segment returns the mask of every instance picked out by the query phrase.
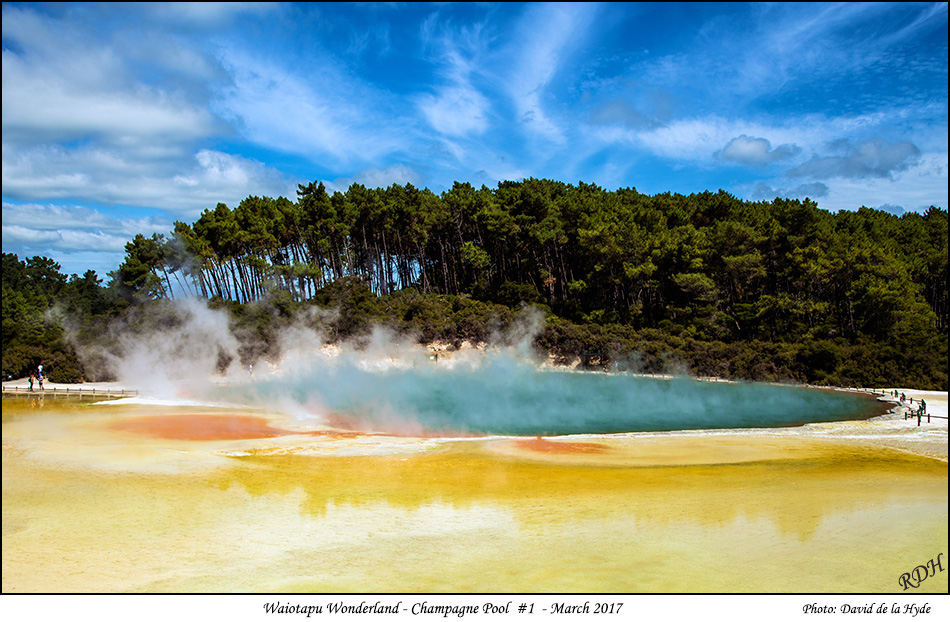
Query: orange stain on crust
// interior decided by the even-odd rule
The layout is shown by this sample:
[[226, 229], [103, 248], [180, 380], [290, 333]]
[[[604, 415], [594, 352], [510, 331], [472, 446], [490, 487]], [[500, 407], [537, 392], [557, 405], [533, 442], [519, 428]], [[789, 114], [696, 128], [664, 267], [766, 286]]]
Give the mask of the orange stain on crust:
[[350, 439], [367, 435], [359, 432], [332, 430], [297, 431], [272, 427], [265, 417], [238, 415], [217, 415], [185, 414], [183, 415], [164, 415], [144, 416], [109, 424], [110, 429], [135, 433], [151, 437], [172, 440], [210, 441], [215, 440], [237, 440], [278, 437], [299, 434], [337, 439]]
[[545, 453], [556, 453], [560, 454], [573, 453], [601, 453], [607, 449], [604, 445], [593, 443], [567, 442], [554, 442], [538, 437], [531, 439], [520, 440], [516, 442], [517, 446], [523, 449]]
[[176, 440], [193, 440], [197, 441], [218, 440], [235, 440], [257, 438], [267, 438], [288, 435], [295, 432], [272, 427], [266, 418], [252, 416], [187, 414], [189, 415], [164, 415], [148, 416], [112, 423], [110, 427], [117, 430], [132, 432], [156, 438]]

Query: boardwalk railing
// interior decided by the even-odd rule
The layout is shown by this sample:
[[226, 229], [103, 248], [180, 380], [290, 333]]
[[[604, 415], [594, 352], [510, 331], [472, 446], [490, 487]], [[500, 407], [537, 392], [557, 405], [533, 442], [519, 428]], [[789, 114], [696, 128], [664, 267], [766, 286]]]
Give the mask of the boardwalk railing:
[[921, 425], [922, 418], [926, 418], [927, 423], [931, 423], [931, 417], [938, 419], [949, 419], [946, 417], [932, 415], [928, 412], [921, 412], [921, 409], [912, 410], [908, 408], [904, 413], [904, 419], [907, 420], [908, 418], [912, 419], [916, 417], [918, 426]]
[[940, 419], [947, 420], [947, 417], [936, 415], [931, 415], [919, 398], [915, 402], [915, 398], [907, 396], [904, 394], [894, 390], [888, 391], [883, 390], [867, 389], [855, 389], [864, 392], [869, 392], [873, 395], [887, 398], [896, 401], [898, 406], [904, 409], [904, 420], [916, 418], [918, 427], [925, 418], [927, 423], [931, 423], [931, 419]]
[[925, 403], [919, 399], [917, 401], [917, 408], [913, 408], [915, 401], [914, 397], [909, 397], [910, 407], [905, 404], [906, 400], [903, 393], [898, 396], [891, 395], [894, 399], [898, 399], [901, 407], [905, 408], [904, 415], [904, 420], [917, 418], [917, 425], [920, 426], [923, 418], [926, 417], [927, 423], [931, 423], [931, 418], [944, 419], [948, 417], [933, 415], [926, 411]]
[[36, 396], [105, 398], [107, 399], [138, 396], [138, 390], [105, 388], [61, 387], [39, 389], [39, 388], [30, 389], [26, 387], [15, 385], [2, 385], [3, 394], [12, 394], [24, 396]]

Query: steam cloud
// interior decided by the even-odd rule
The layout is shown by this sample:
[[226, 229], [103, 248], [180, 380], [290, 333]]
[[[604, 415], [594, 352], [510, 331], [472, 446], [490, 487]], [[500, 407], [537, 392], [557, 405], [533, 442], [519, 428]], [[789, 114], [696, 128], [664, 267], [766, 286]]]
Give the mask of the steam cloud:
[[434, 360], [425, 347], [379, 328], [363, 343], [327, 345], [305, 316], [279, 336], [280, 361], [255, 365], [252, 376], [240, 359], [241, 341], [231, 332], [226, 312], [212, 310], [196, 299], [174, 303], [172, 327], [153, 331], [130, 325], [118, 333], [114, 351], [98, 354], [110, 362], [120, 381], [154, 397], [227, 403], [282, 412], [305, 424], [330, 425], [358, 430], [423, 436], [468, 434], [541, 435], [719, 428], [747, 428], [791, 425], [814, 421], [868, 417], [869, 404], [851, 395], [793, 387], [747, 383], [708, 383], [685, 377], [660, 378], [626, 374], [579, 373], [544, 368], [531, 344], [545, 321], [540, 311], [528, 310], [507, 330], [496, 335], [485, 349], [461, 349]]

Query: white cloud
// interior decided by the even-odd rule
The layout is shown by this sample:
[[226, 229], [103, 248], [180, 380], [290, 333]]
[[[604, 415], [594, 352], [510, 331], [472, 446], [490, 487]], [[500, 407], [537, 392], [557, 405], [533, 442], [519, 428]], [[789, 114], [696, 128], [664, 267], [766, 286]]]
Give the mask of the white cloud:
[[4, 51], [3, 58], [3, 127], [7, 139], [13, 134], [23, 141], [34, 139], [73, 140], [93, 137], [111, 144], [134, 146], [160, 141], [191, 139], [207, 135], [215, 122], [208, 113], [158, 91], [143, 88], [134, 92], [91, 92], [49, 75], [25, 67]]
[[744, 134], [733, 139], [720, 151], [714, 155], [722, 160], [755, 167], [764, 167], [794, 157], [802, 150], [795, 145], [783, 144], [773, 149], [768, 139], [751, 137]]
[[877, 208], [896, 213], [900, 210], [911, 211], [923, 211], [933, 204], [943, 209], [947, 209], [947, 153], [931, 153], [922, 155], [917, 164], [890, 177], [836, 178], [827, 182], [815, 181], [789, 187], [784, 184], [788, 179], [758, 183], [741, 193], [753, 200], [770, 200], [776, 197], [804, 198], [808, 197], [817, 201], [820, 207], [833, 211], [857, 209], [862, 206]]
[[281, 173], [258, 162], [229, 154], [208, 150], [200, 151], [189, 160], [185, 158], [146, 162], [123, 159], [123, 152], [98, 148], [69, 150], [54, 147], [19, 150], [4, 145], [2, 178], [5, 197], [27, 200], [55, 200], [78, 196], [97, 203], [161, 209], [187, 217], [221, 202], [235, 204], [249, 195], [294, 196], [295, 184]]
[[[181, 214], [194, 214], [221, 201], [236, 202], [249, 194], [284, 193], [293, 188], [285, 176], [255, 161], [196, 147], [202, 142], [221, 133], [225, 126], [207, 108], [207, 90], [222, 80], [220, 64], [191, 41], [179, 40], [153, 28], [137, 29], [138, 35], [120, 25], [105, 36], [82, 20], [95, 18], [86, 12], [64, 13], [60, 19], [5, 5], [3, 11], [3, 153], [2, 172], [4, 200], [35, 201], [85, 200], [90, 202], [162, 209]], [[207, 11], [205, 18], [247, 8], [190, 7], [188, 11]], [[184, 7], [171, 6], [159, 11], [166, 17]], [[149, 72], [158, 76], [155, 86], [146, 82]], [[75, 227], [60, 216], [52, 221]], [[23, 232], [10, 231], [6, 234], [20, 236]]]
[[[709, 160], [715, 151], [738, 133], [737, 124], [720, 118], [711, 117], [703, 119], [682, 119], [658, 128], [646, 131], [631, 131], [615, 128], [611, 131], [604, 130], [598, 133], [606, 138], [612, 134], [615, 140], [628, 142], [635, 145], [644, 147], [654, 154], [673, 159], [696, 162]], [[753, 132], [760, 135], [766, 132]]]
[[488, 101], [475, 90], [464, 86], [444, 88], [437, 97], [425, 98], [421, 105], [423, 111], [430, 124], [439, 132], [453, 136], [459, 136], [483, 133], [489, 126], [484, 112], [488, 105]]
[[135, 218], [115, 215], [111, 216], [95, 209], [79, 205], [63, 205], [32, 203], [23, 204], [4, 202], [3, 209], [5, 240], [7, 230], [16, 231], [18, 236], [25, 230], [36, 232], [44, 231], [55, 232], [62, 228], [81, 231], [94, 232], [99, 239], [104, 235], [133, 235], [143, 229], [170, 228], [170, 222], [148, 218]]
[[136, 234], [169, 233], [173, 223], [159, 219], [130, 217], [127, 213], [114, 212], [110, 214], [84, 206], [33, 203], [19, 204], [4, 201], [2, 209], [2, 233], [4, 252], [16, 253], [21, 259], [32, 256], [43, 256], [51, 258], [61, 264], [63, 272], [67, 274], [81, 274], [90, 268], [102, 277], [119, 266], [124, 256], [124, 247]]
[[78, 29], [22, 11], [10, 10], [4, 7], [4, 39], [9, 35], [17, 43], [16, 50], [5, 47], [2, 54], [2, 96], [4, 140], [24, 142], [95, 140], [128, 147], [203, 137], [214, 129], [216, 121], [205, 109], [179, 95], [146, 84], [132, 78], [121, 51], [110, 45], [91, 40]]
[[917, 164], [895, 174], [891, 177], [847, 178], [839, 178], [829, 183], [829, 194], [818, 203], [823, 207], [835, 211], [843, 209], [855, 209], [861, 206], [878, 207], [885, 205], [898, 206], [908, 211], [924, 211], [932, 204], [943, 209], [948, 209], [948, 186], [947, 182], [948, 158], [947, 153], [922, 154]]
[[[602, 146], [623, 145], [642, 149], [651, 154], [682, 162], [706, 165], [726, 161], [752, 166], [781, 163], [801, 167], [795, 176], [837, 171], [843, 174], [878, 174], [912, 165], [917, 147], [908, 141], [883, 139], [878, 133], [889, 132], [894, 124], [903, 120], [901, 111], [881, 112], [850, 116], [828, 117], [820, 115], [788, 116], [777, 122], [766, 117], [758, 119], [732, 119], [715, 115], [679, 119], [658, 127], [647, 129], [630, 128], [619, 125], [591, 125], [586, 135]], [[932, 133], [932, 126], [924, 126], [919, 131]], [[807, 162], [802, 156], [806, 150], [811, 154]], [[859, 141], [851, 140], [855, 136], [867, 137]]]
[[[102, 231], [85, 231], [74, 229], [35, 229], [18, 225], [8, 225], [4, 224], [2, 228], [4, 241], [10, 248], [31, 248], [54, 249], [60, 251], [74, 251], [81, 250], [98, 252], [103, 251], [120, 252], [124, 246], [135, 234], [125, 237], [121, 235], [109, 234]], [[4, 219], [11, 217], [5, 214]]]
[[918, 162], [921, 154], [917, 146], [907, 141], [888, 141], [880, 139], [872, 139], [856, 143], [842, 138], [831, 145], [833, 151], [841, 155], [816, 156], [788, 172], [789, 177], [813, 177], [821, 179], [840, 177], [860, 179], [872, 177], [889, 178], [898, 172], [906, 170]]

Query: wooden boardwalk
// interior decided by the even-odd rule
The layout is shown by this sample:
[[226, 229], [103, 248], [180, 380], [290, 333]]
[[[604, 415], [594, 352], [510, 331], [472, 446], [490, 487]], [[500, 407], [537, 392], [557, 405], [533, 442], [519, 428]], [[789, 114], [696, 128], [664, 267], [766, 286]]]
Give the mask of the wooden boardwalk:
[[138, 395], [138, 390], [122, 389], [107, 387], [58, 386], [46, 387], [42, 390], [36, 384], [31, 392], [30, 387], [19, 384], [2, 384], [2, 395], [7, 396], [36, 397], [71, 398], [82, 398], [115, 399], [126, 397], [134, 397]]

